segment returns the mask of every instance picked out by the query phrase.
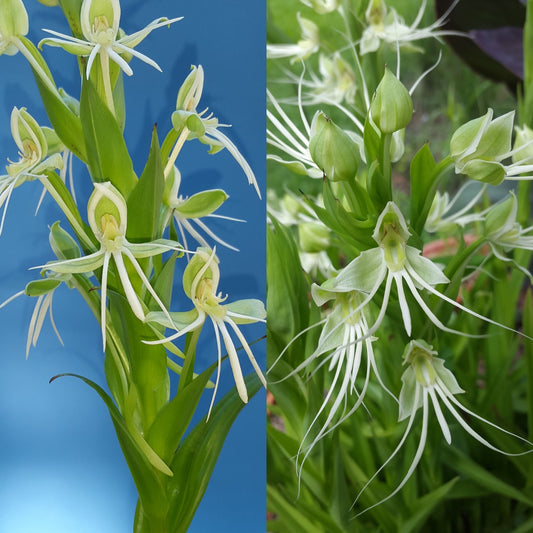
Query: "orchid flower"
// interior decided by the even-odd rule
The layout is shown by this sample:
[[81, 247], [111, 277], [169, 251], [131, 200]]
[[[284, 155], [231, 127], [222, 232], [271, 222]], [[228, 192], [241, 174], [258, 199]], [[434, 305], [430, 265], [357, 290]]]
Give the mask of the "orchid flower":
[[182, 85], [177, 96], [176, 109], [171, 116], [173, 126], [179, 136], [165, 168], [165, 177], [169, 175], [185, 140], [196, 138], [201, 142], [210, 146], [209, 153], [215, 154], [225, 147], [241, 167], [247, 178], [249, 184], [253, 185], [260, 199], [261, 197], [259, 187], [255, 176], [249, 164], [234, 144], [219, 128], [232, 127], [227, 124], [220, 124], [217, 118], [211, 113], [206, 116], [208, 107], [198, 113], [197, 109], [202, 95], [204, 83], [204, 69], [200, 66], [191, 66], [191, 72]]
[[28, 357], [31, 346], [35, 347], [41, 332], [47, 313], [49, 314], [51, 323], [54, 331], [61, 344], [63, 345], [63, 341], [56, 326], [53, 315], [52, 306], [53, 295], [56, 289], [66, 280], [65, 276], [59, 275], [51, 275], [45, 279], [37, 280], [28, 283], [25, 289], [16, 293], [1, 304], [0, 309], [17, 298], [23, 295], [31, 296], [37, 298], [30, 321], [27, 338], [26, 347], [26, 360]]
[[161, 254], [170, 250], [184, 251], [182, 247], [173, 241], [161, 239], [145, 243], [129, 243], [126, 238], [127, 211], [125, 200], [117, 189], [109, 182], [94, 184], [95, 188], [88, 202], [88, 222], [97, 239], [101, 245], [100, 250], [87, 256], [64, 260], [50, 262], [35, 268], [42, 268], [48, 271], [64, 274], [74, 274], [94, 272], [102, 266], [101, 289], [101, 327], [104, 351], [106, 343], [106, 328], [107, 284], [110, 262], [112, 258], [115, 265], [126, 297], [132, 311], [139, 320], [145, 321], [146, 315], [143, 305], [132, 284], [124, 260], [124, 256], [128, 259], [144, 285], [164, 313], [168, 315], [166, 308], [153, 288], [138, 262], [137, 258], [146, 258]]
[[445, 232], [458, 226], [463, 227], [470, 223], [483, 220], [484, 218], [484, 213], [469, 213], [485, 192], [487, 186], [478, 187], [476, 194], [462, 207], [456, 210], [456, 206], [462, 202], [468, 188], [476, 187], [476, 182], [470, 181], [463, 185], [451, 200], [449, 194], [446, 192], [442, 194], [437, 191], [428, 215], [424, 228], [428, 233]]
[[[325, 421], [309, 445], [305, 446], [305, 454], [298, 467], [298, 459], [296, 463], [300, 477], [304, 463], [317, 442], [355, 412], [363, 402], [370, 380], [371, 369], [382, 388], [398, 402], [394, 395], [385, 385], [379, 373], [374, 354], [373, 343], [377, 339], [370, 334], [364, 308], [356, 312], [366, 295], [355, 291], [348, 294], [339, 293], [335, 294], [313, 284], [312, 295], [316, 305], [321, 306], [329, 300], [334, 299], [331, 312], [326, 317], [316, 350], [303, 362], [290, 373], [288, 377], [306, 368], [317, 359], [322, 358], [322, 360], [312, 373], [328, 363], [328, 371], [332, 376], [332, 380], [321, 406], [308, 428], [298, 451], [298, 457], [303, 451], [305, 442], [319, 418], [332, 401]], [[362, 362], [364, 353], [366, 353], [366, 369], [364, 373], [364, 381], [360, 392], [356, 387], [356, 382]], [[342, 405], [346, 406], [354, 394], [357, 398], [347, 410], [337, 417]]]
[[408, 336], [412, 335], [411, 317], [403, 285], [405, 283], [417, 303], [432, 323], [441, 330], [466, 336], [471, 335], [454, 330], [444, 325], [429, 307], [418, 291], [424, 289], [457, 308], [489, 323], [515, 331], [467, 308], [436, 290], [435, 285], [450, 283], [448, 279], [432, 261], [422, 256], [420, 250], [406, 244], [410, 234], [403, 214], [393, 202], [389, 202], [378, 218], [372, 237], [378, 244], [377, 248], [364, 251], [350, 263], [329, 284], [321, 286], [322, 290], [336, 293], [358, 291], [364, 292], [367, 296], [354, 312], [358, 311], [372, 300], [385, 281], [383, 299], [378, 316], [374, 324], [369, 330], [368, 334], [373, 334], [380, 326], [384, 318], [390, 298], [392, 283], [396, 285], [398, 298], [405, 330]]
[[300, 13], [297, 13], [297, 18], [301, 31], [302, 38], [295, 44], [267, 44], [267, 58], [272, 58], [274, 59], [291, 57], [293, 62], [306, 59], [319, 50], [319, 30], [317, 25], [313, 22], [301, 16]]
[[0, 207], [4, 205], [4, 210], [0, 224], [0, 236], [2, 232], [9, 202], [13, 190], [24, 182], [36, 179], [46, 180], [46, 172], [62, 168], [63, 162], [61, 155], [56, 153], [46, 158], [48, 148], [44, 132], [35, 120], [24, 108], [19, 109], [14, 107], [11, 114], [11, 131], [15, 142], [19, 150], [19, 160], [6, 166], [7, 175], [0, 176]]
[[528, 277], [533, 283], [533, 276], [528, 270], [520, 265], [513, 259], [506, 256], [505, 253], [514, 249], [533, 250], [533, 226], [523, 228], [517, 221], [518, 206], [516, 197], [513, 192], [510, 192], [508, 198], [490, 208], [487, 213], [485, 220], [485, 236], [493, 253], [499, 260], [511, 263]]
[[339, 0], [299, 0], [304, 4], [313, 9], [319, 14], [324, 14], [329, 13], [339, 8]]
[[184, 313], [172, 312], [168, 315], [157, 312], [150, 313], [147, 318], [151, 322], [156, 322], [169, 328], [178, 329], [178, 332], [162, 339], [151, 341], [143, 341], [147, 344], [166, 344], [192, 331], [200, 329], [208, 316], [214, 328], [217, 347], [218, 367], [217, 376], [209, 412], [210, 413], [213, 406], [219, 382], [222, 356], [220, 336], [227, 351], [232, 371], [239, 396], [244, 403], [248, 403], [248, 395], [236, 349], [228, 329], [232, 330], [241, 344], [261, 382], [266, 388], [266, 381], [248, 343], [237, 325], [258, 322], [265, 322], [266, 313], [263, 302], [253, 299], [241, 300], [226, 304], [222, 304], [228, 296], [223, 297], [221, 293], [217, 293], [220, 275], [215, 249], [198, 248], [194, 256], [185, 269], [183, 277], [183, 287], [186, 294], [191, 300], [194, 305], [193, 309]]
[[[525, 180], [532, 179], [531, 175], [522, 176], [525, 172], [530, 174], [533, 170], [529, 148], [533, 143], [533, 137], [522, 143], [517, 143], [512, 150], [511, 145], [514, 117], [514, 110], [493, 120], [493, 110], [489, 108], [484, 116], [471, 120], [457, 129], [450, 140], [450, 154], [455, 164], [455, 172], [464, 174], [473, 179], [496, 186], [506, 180]], [[514, 159], [512, 163], [504, 165], [503, 161], [510, 158]], [[516, 157], [520, 154], [521, 158]]]
[[424, 28], [418, 27], [422, 19], [428, 0], [423, 0], [415, 19], [411, 25], [406, 25], [404, 19], [392, 8], [388, 9], [383, 0], [370, 0], [365, 14], [365, 18], [368, 25], [363, 32], [360, 44], [361, 55], [377, 51], [382, 41], [386, 43], [400, 47], [408, 46], [417, 49], [410, 44], [415, 41], [430, 38], [438, 39], [443, 36], [452, 35], [465, 36], [465, 34], [455, 31], [439, 30], [445, 24], [448, 16], [459, 0], [455, 0], [443, 15], [428, 27]]
[[494, 446], [472, 428], [459, 414], [458, 409], [470, 416], [479, 420], [507, 434], [515, 437], [532, 446], [531, 442], [520, 436], [508, 431], [478, 415], [465, 407], [454, 396], [464, 392], [460, 387], [453, 373], [444, 366], [444, 360], [435, 356], [439, 354], [428, 344], [422, 340], [411, 340], [404, 350], [404, 363], [409, 365], [401, 377], [403, 384], [400, 394], [399, 411], [399, 422], [408, 418], [408, 424], [400, 442], [387, 460], [367, 482], [357, 496], [354, 505], [367, 487], [400, 450], [404, 444], [411, 430], [418, 409], [422, 407], [422, 428], [419, 444], [412, 462], [405, 476], [396, 489], [385, 498], [358, 514], [358, 516], [388, 500], [400, 491], [410, 478], [419, 463], [424, 450], [428, 432], [429, 404], [431, 403], [444, 437], [449, 445], [452, 441], [451, 432], [441, 406], [441, 402], [463, 429], [476, 440], [491, 450], [510, 456], [519, 456], [532, 452], [533, 450], [517, 453], [506, 452]]
[[133, 72], [127, 61], [120, 54], [130, 54], [160, 71], [162, 70], [155, 61], [134, 49], [139, 43], [155, 29], [171, 24], [182, 19], [183, 17], [168, 19], [164, 17], [157, 18], [144, 28], [130, 35], [125, 35], [118, 38], [120, 32], [119, 28], [121, 9], [119, 0], [83, 0], [81, 5], [80, 20], [81, 30], [85, 40], [47, 29], [42, 30], [54, 36], [54, 37], [44, 39], [38, 44], [40, 49], [43, 44], [62, 48], [69, 53], [80, 56], [87, 57], [86, 76], [89, 79], [93, 64], [97, 56], [99, 55], [106, 101], [109, 108], [114, 115], [115, 111], [109, 64], [109, 59], [117, 64], [124, 73], [131, 77]]
[[140, 31], [118, 38], [121, 10], [119, 0], [83, 0], [81, 7], [80, 18], [81, 30], [85, 40], [47, 29], [42, 30], [56, 37], [46, 38], [39, 43], [40, 48], [43, 44], [60, 47], [70, 53], [81, 56], [88, 56], [86, 76], [88, 80], [96, 55], [100, 55], [102, 63], [110, 59], [118, 65], [125, 74], [131, 76], [133, 72], [127, 61], [120, 54], [130, 54], [148, 64], [161, 71], [160, 67], [156, 62], [134, 49], [139, 43], [155, 29], [169, 25], [184, 18], [178, 17], [170, 20], [165, 17], [157, 18]]
[[173, 172], [166, 179], [166, 187], [163, 197], [163, 202], [168, 208], [167, 220], [173, 215], [178, 227], [185, 249], [189, 249], [185, 232], [191, 235], [200, 246], [209, 248], [207, 241], [195, 227], [196, 226], [215, 241], [220, 244], [237, 252], [238, 249], [224, 241], [211, 230], [202, 219], [210, 217], [234, 221], [243, 222], [243, 220], [213, 213], [229, 198], [226, 192], [220, 189], [206, 190], [195, 194], [190, 197], [183, 197], [179, 192], [181, 181], [181, 173], [174, 165]]

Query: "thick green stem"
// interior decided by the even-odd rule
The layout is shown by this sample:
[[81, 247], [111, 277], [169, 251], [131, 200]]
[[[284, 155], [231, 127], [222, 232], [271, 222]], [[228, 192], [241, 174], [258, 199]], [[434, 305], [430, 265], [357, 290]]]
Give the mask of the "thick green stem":
[[385, 185], [384, 189], [387, 193], [387, 197], [389, 201], [392, 201], [392, 170], [390, 153], [391, 149], [392, 135], [393, 134], [387, 133], [383, 135], [380, 147], [381, 151], [382, 173]]

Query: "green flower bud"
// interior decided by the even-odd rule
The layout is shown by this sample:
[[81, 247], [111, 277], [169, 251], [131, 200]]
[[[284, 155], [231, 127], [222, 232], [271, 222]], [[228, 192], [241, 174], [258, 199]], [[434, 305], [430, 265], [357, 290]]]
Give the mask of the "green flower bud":
[[359, 150], [357, 145], [347, 133], [333, 123], [333, 121], [323, 113], [317, 113], [314, 118], [312, 126], [312, 134], [309, 146], [310, 153], [313, 160], [323, 171], [328, 179], [332, 181], [343, 181], [353, 179], [357, 173], [358, 165], [357, 154]]
[[30, 281], [26, 286], [24, 291], [27, 296], [34, 297], [39, 297], [54, 291], [62, 282], [61, 280], [50, 278], [45, 279]]
[[57, 0], [39, 0], [40, 3], [46, 6], [53, 7], [59, 5], [59, 1]]
[[330, 243], [330, 238], [329, 230], [323, 224], [316, 222], [303, 222], [298, 225], [298, 234], [302, 252], [311, 253], [317, 253], [327, 249]]
[[411, 97], [404, 85], [386, 68], [385, 73], [376, 90], [375, 95], [370, 107], [370, 113], [373, 120], [380, 130], [384, 133], [393, 133], [406, 127], [409, 123], [412, 117], [413, 111], [413, 105]]

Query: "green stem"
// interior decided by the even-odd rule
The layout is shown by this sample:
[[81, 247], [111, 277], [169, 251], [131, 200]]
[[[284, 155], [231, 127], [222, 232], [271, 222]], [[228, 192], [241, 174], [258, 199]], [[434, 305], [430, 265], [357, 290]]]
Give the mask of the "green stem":
[[91, 239], [85, 231], [82, 225], [74, 214], [69, 208], [64, 200], [48, 179], [44, 176], [40, 176], [39, 180], [56, 202], [65, 215], [70, 224], [78, 237], [82, 241], [84, 246], [91, 251], [96, 251], [95, 247]]
[[382, 173], [384, 181], [388, 200], [392, 202], [392, 170], [390, 153], [391, 147], [392, 138], [392, 134], [388, 133], [384, 133], [380, 145], [381, 151]]
[[178, 138], [175, 144], [171, 154], [167, 163], [164, 170], [164, 174], [165, 180], [170, 173], [179, 154], [190, 132], [190, 130], [185, 126]]

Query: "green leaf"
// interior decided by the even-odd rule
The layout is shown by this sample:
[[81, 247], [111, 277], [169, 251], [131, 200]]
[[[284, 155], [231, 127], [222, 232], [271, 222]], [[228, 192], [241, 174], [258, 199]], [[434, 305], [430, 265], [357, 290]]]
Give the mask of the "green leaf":
[[[418, 234], [422, 232], [434, 195], [434, 191], [430, 198], [428, 198], [435, 178], [434, 171], [436, 164], [427, 142], [416, 154], [411, 162], [410, 173], [411, 193], [410, 197], [411, 201], [410, 206], [410, 220], [413, 227]], [[429, 207], [425, 206], [429, 202]]]
[[269, 316], [268, 327], [274, 333], [282, 338], [285, 345], [298, 333], [308, 325], [309, 311], [308, 287], [302, 269], [296, 245], [289, 230], [273, 220], [273, 229], [267, 226], [267, 309], [277, 310]]
[[124, 138], [115, 118], [96, 91], [91, 81], [84, 79], [83, 82], [80, 103], [80, 117], [86, 144], [87, 160], [92, 179], [96, 182], [110, 181], [126, 199], [137, 184], [137, 180]]
[[166, 461], [170, 461], [174, 454], [193, 417], [202, 394], [208, 384], [211, 375], [218, 365], [218, 360], [198, 376], [193, 379], [187, 386], [180, 388], [177, 395], [167, 404], [160, 410], [150, 429], [147, 440], [156, 452]]
[[139, 241], [143, 242], [155, 240], [162, 235], [162, 229], [159, 222], [160, 218], [163, 192], [165, 183], [158, 138], [156, 128], [154, 127], [148, 160], [141, 176], [127, 201], [128, 217], [127, 238], [134, 242]]
[[278, 515], [283, 527], [280, 531], [295, 533], [325, 533], [324, 529], [317, 525], [315, 521], [309, 518], [306, 513], [303, 513], [277, 489], [271, 486], [267, 486], [267, 499], [268, 509]]
[[[189, 434], [177, 452], [171, 466], [175, 476], [168, 481], [168, 496], [170, 509], [169, 516], [169, 530], [175, 533], [185, 533], [203, 496], [221, 450], [232, 424], [244, 405], [240, 399], [234, 386], [213, 408], [209, 421], [204, 417]], [[245, 378], [246, 385], [250, 398], [262, 387], [258, 376], [254, 373]]]
[[144, 509], [149, 513], [160, 515], [166, 513], [166, 498], [162, 482], [158, 472], [150, 462], [145, 453], [139, 445], [138, 439], [135, 439], [129, 430], [124, 419], [110, 397], [102, 388], [92, 381], [82, 376], [74, 374], [61, 374], [54, 377], [51, 381], [61, 377], [68, 376], [75, 377], [83, 381], [97, 392], [109, 410], [122, 450], [135, 482]]
[[452, 489], [459, 480], [458, 476], [417, 500], [412, 509], [410, 509], [410, 515], [408, 520], [402, 524], [399, 530], [400, 533], [412, 533], [421, 529], [425, 522], [431, 515], [434, 511], [436, 506], [440, 504], [448, 495]]
[[463, 476], [467, 476], [473, 481], [482, 487], [489, 490], [494, 493], [499, 494], [507, 498], [514, 499], [527, 505], [533, 508], [533, 500], [526, 496], [524, 492], [516, 488], [501, 480], [480, 465], [476, 463], [466, 455], [457, 449], [449, 447], [450, 459], [447, 461], [449, 465]]

